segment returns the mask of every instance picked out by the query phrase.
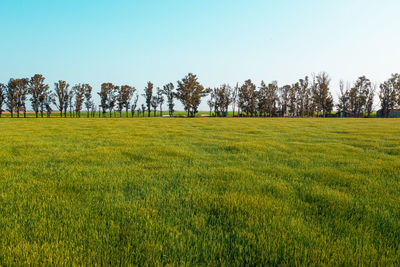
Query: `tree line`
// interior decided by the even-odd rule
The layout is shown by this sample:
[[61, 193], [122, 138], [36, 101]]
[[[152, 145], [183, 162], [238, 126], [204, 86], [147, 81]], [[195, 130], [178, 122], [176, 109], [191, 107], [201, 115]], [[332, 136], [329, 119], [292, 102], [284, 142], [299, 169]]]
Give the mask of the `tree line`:
[[[359, 77], [353, 84], [345, 83], [340, 80], [338, 100], [335, 105], [331, 91], [331, 79], [327, 73], [323, 72], [317, 75], [307, 76], [289, 85], [279, 86], [277, 80], [267, 84], [263, 80], [258, 86], [249, 79], [239, 86], [239, 83], [232, 87], [227, 83], [215, 88], [205, 88], [199, 81], [195, 74], [190, 73], [182, 79], [177, 81], [176, 88], [172, 82], [163, 86], [154, 88], [154, 84], [149, 81], [144, 89], [144, 93], [140, 95], [133, 85], [115, 85], [111, 83], [103, 83], [98, 94], [100, 98], [100, 105], [96, 105], [93, 99], [93, 87], [88, 84], [78, 84], [71, 86], [65, 81], [61, 80], [54, 84], [53, 91], [46, 82], [42, 74], [37, 74], [30, 78], [10, 79], [7, 84], [0, 83], [0, 118], [4, 110], [8, 111], [11, 117], [26, 117], [29, 103], [36, 117], [50, 117], [55, 106], [61, 117], [81, 117], [81, 111], [85, 109], [87, 117], [106, 116], [112, 117], [118, 113], [121, 118], [124, 111], [126, 117], [143, 116], [157, 116], [157, 110], [162, 117], [164, 104], [167, 104], [168, 116], [174, 115], [175, 100], [180, 101], [188, 117], [195, 117], [202, 99], [207, 96], [210, 115], [219, 116], [227, 116], [230, 106], [234, 116], [263, 117], [291, 116], [302, 117], [327, 117], [336, 106], [337, 112], [347, 112], [353, 117], [370, 117], [373, 110], [375, 94], [379, 96], [382, 117], [387, 117], [392, 109], [400, 106], [400, 74], [394, 74], [387, 80], [377, 86], [364, 76]], [[144, 96], [144, 103], [139, 108], [138, 101], [140, 96]]]

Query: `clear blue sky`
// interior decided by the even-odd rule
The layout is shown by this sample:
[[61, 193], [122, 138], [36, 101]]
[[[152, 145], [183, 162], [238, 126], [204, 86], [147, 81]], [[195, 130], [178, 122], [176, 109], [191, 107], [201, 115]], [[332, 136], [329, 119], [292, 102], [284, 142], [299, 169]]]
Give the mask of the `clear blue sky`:
[[[81, 82], [90, 83], [98, 90], [102, 82], [112, 82], [118, 84], [131, 84], [141, 91], [149, 79], [158, 87], [170, 81], [175, 82], [189, 72], [194, 72], [205, 86], [216, 86], [226, 82], [232, 84], [251, 78], [256, 82], [278, 80], [281, 85], [294, 82], [301, 77], [326, 70], [332, 78], [333, 91], [336, 92], [339, 79], [354, 81], [359, 75], [366, 75], [373, 81], [380, 82], [395, 72], [400, 72], [400, 0], [253, 0], [170, 0], [92, 1], [88, 0], [50, 1], [39, 0], [35, 1], [0, 0], [0, 82], [6, 82], [11, 77], [30, 77], [36, 73], [44, 74], [50, 84], [62, 78], [72, 84]], [[205, 101], [200, 108], [207, 110]]]

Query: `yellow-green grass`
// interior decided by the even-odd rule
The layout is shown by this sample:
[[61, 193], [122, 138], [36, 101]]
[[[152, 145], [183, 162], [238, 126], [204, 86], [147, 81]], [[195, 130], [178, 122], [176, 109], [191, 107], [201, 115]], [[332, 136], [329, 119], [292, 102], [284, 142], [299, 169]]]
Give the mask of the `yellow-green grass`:
[[263, 119], [259, 118], [183, 119], [148, 118], [122, 119], [4, 119], [0, 120], [0, 265], [40, 264], [119, 265], [137, 264], [142, 265], [283, 265], [400, 265], [400, 120], [390, 119]]

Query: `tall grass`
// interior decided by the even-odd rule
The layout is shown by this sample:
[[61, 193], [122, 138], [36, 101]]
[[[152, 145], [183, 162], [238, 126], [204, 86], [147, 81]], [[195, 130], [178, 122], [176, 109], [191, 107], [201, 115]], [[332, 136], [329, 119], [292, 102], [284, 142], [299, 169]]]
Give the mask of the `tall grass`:
[[0, 265], [42, 264], [63, 265], [126, 265], [130, 264], [153, 265], [400, 265], [400, 121], [372, 119], [182, 119], [103, 119], [52, 120], [0, 120]]

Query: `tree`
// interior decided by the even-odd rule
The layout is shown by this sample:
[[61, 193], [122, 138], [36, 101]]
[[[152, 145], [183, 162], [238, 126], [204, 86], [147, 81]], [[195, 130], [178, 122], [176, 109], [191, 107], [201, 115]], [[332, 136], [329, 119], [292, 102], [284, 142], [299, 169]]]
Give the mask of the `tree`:
[[[68, 92], [69, 84], [64, 81], [60, 80], [59, 79], [58, 83], [55, 83], [55, 94], [57, 99], [56, 104], [57, 107], [60, 112], [61, 119], [63, 116], [63, 111], [67, 109], [65, 105], [69, 104], [68, 103], [68, 98], [69, 90]], [[64, 114], [64, 117], [66, 117], [66, 111]]]
[[348, 84], [346, 89], [345, 90], [344, 82], [342, 79], [339, 83], [339, 91], [337, 108], [339, 113], [346, 112], [349, 108], [349, 91], [348, 86], [349, 88]]
[[298, 85], [296, 88], [296, 92], [297, 104], [296, 102], [298, 114], [302, 117], [304, 117], [309, 104], [310, 95], [309, 82], [308, 76], [307, 76], [303, 79], [299, 79]]
[[262, 82], [261, 80], [261, 85], [257, 93], [258, 111], [261, 117], [263, 114], [265, 118], [266, 115], [267, 113], [267, 93], [268, 87], [263, 80]]
[[201, 98], [207, 95], [209, 91], [205, 89], [198, 81], [197, 76], [191, 73], [190, 73], [181, 80], [177, 82], [178, 84], [176, 95], [176, 97], [183, 105], [185, 110], [189, 116], [194, 117], [198, 111], [198, 107], [201, 102]]
[[144, 118], [145, 115], [146, 107], [143, 103], [141, 107], [142, 109], [142, 114]]
[[115, 105], [116, 99], [116, 94], [115, 96], [116, 90], [120, 88], [116, 86], [111, 83], [103, 83], [101, 86], [101, 91], [98, 93], [100, 97], [101, 102], [101, 106], [103, 115], [104, 118], [108, 108], [110, 113], [110, 118], [112, 115], [112, 111]]
[[20, 115], [21, 110], [22, 111], [24, 112], [24, 116], [26, 116], [26, 108], [25, 104], [26, 98], [28, 91], [28, 79], [22, 78], [24, 79], [10, 79], [10, 80], [7, 86], [7, 105], [8, 109], [10, 112], [12, 118], [15, 110], [17, 113], [17, 117], [21, 116]]
[[237, 101], [238, 94], [239, 90], [239, 85], [237, 82], [236, 85], [233, 90], [232, 95], [233, 112], [232, 116], [234, 117], [235, 115], [235, 109]]
[[210, 101], [213, 101], [212, 106], [214, 107], [214, 111], [217, 116], [226, 116], [227, 112], [228, 112], [228, 108], [232, 101], [231, 92], [232, 90], [230, 86], [226, 84], [223, 84], [222, 86], [212, 89], [214, 90], [208, 89], [207, 90], [211, 92], [211, 96]]
[[74, 92], [75, 94], [74, 90], [70, 89], [72, 90], [68, 91], [67, 99], [66, 100], [66, 104], [64, 105], [65, 113], [66, 115], [67, 111], [67, 107], [69, 107], [69, 111], [70, 115], [69, 113], [70, 118], [76, 115], [74, 114], [73, 113], [73, 104]]
[[163, 90], [161, 90], [158, 86], [157, 89], [157, 93], [156, 91], [157, 101], [160, 108], [159, 111], [160, 109], [160, 117], [164, 116], [163, 115], [162, 108], [163, 102], [164, 104]]
[[168, 83], [168, 84], [163, 86], [163, 91], [162, 91], [165, 96], [166, 96], [168, 105], [169, 116], [172, 116], [174, 111], [174, 98], [175, 96], [174, 87], [173, 83]]
[[151, 100], [151, 105], [153, 109], [154, 113], [154, 117], [156, 117], [156, 113], [158, 105], [158, 100], [156, 96], [153, 96]]
[[[134, 117], [136, 108], [137, 106], [138, 99], [139, 95], [137, 94], [136, 93], [134, 99], [131, 109], [132, 117]], [[139, 115], [140, 117], [140, 114]]]
[[11, 118], [13, 118], [13, 115], [16, 108], [18, 99], [17, 98], [18, 93], [17, 92], [16, 80], [12, 78], [11, 78], [8, 83], [7, 86], [7, 90], [6, 95], [7, 99], [6, 101], [7, 109], [10, 113], [11, 114]]
[[16, 104], [15, 106], [18, 119], [20, 116], [20, 112], [23, 111], [24, 113], [24, 117], [26, 117], [26, 98], [28, 91], [28, 86], [29, 80], [25, 78], [21, 78], [23, 79], [15, 79], [13, 83], [15, 87], [15, 93]]
[[44, 83], [45, 79], [42, 75], [38, 74], [36, 74], [30, 79], [29, 83], [29, 87], [28, 90], [31, 97], [30, 99], [33, 110], [35, 113], [36, 118], [38, 118], [39, 109], [41, 106], [42, 113], [41, 113], [43, 118], [43, 107], [45, 104], [46, 97], [49, 87], [48, 85]]
[[147, 84], [147, 86], [145, 88], [145, 93], [143, 95], [145, 98], [146, 103], [147, 107], [148, 117], [150, 117], [151, 108], [152, 104], [152, 100], [153, 94], [152, 96], [153, 87], [153, 83], [151, 83], [150, 80]]
[[6, 99], [6, 89], [7, 89], [6, 85], [5, 85], [1, 83], [0, 84], [0, 118], [1, 118], [3, 110], [2, 107], [3, 109], [3, 104], [5, 103]]
[[250, 114], [252, 118], [255, 114], [257, 107], [257, 98], [256, 85], [249, 79], [250, 80], [246, 80], [244, 84], [240, 87], [239, 92], [239, 107], [240, 107], [242, 111], [246, 112], [247, 115]]
[[394, 108], [397, 105], [395, 104], [399, 105], [398, 95], [400, 91], [400, 74], [392, 74], [392, 77], [380, 85], [380, 91], [379, 96], [381, 104], [381, 116], [386, 118], [389, 116], [390, 110]]
[[210, 114], [209, 112], [210, 117], [212, 114], [213, 108], [215, 112], [215, 103], [214, 94], [211, 89], [210, 87], [209, 90], [211, 90], [210, 98], [207, 101], [207, 105], [208, 103]]
[[286, 113], [288, 108], [289, 98], [289, 94], [291, 87], [290, 85], [286, 85], [282, 87], [281, 87], [279, 91], [280, 91], [280, 95], [279, 99], [281, 110], [281, 116], [284, 116]]
[[365, 77], [366, 76], [360, 76], [354, 84], [354, 86], [350, 89], [349, 94], [349, 100], [350, 108], [354, 115], [358, 117], [362, 117], [364, 112], [366, 112], [367, 108], [367, 100], [371, 90], [372, 90], [371, 85], [372, 87], [370, 80]]
[[333, 107], [333, 98], [329, 90], [329, 86], [331, 80], [326, 72], [322, 72], [315, 77], [314, 82], [314, 100], [316, 101], [317, 105], [317, 113], [322, 112], [324, 118], [326, 115], [326, 113], [330, 113], [332, 111]]
[[47, 116], [48, 117], [52, 116], [51, 115], [52, 109], [51, 104], [53, 104], [55, 102], [53, 94], [46, 93], [44, 96], [44, 100], [43, 102], [46, 110]]
[[88, 84], [83, 84], [84, 90], [84, 94], [85, 102], [84, 102], [87, 112], [87, 116], [89, 119], [90, 115], [90, 111], [91, 109], [95, 108], [93, 101], [91, 100], [92, 96], [92, 86], [91, 86]]
[[374, 101], [375, 94], [377, 86], [375, 85], [377, 84], [373, 84], [370, 88], [370, 90], [368, 91], [366, 103], [366, 109], [367, 117], [369, 118], [372, 112]]
[[81, 114], [82, 106], [84, 102], [85, 92], [86, 90], [85, 85], [81, 84], [78, 84], [73, 87], [73, 93], [75, 97], [75, 108], [76, 116], [80, 118], [81, 116]]
[[273, 83], [268, 84], [265, 94], [266, 102], [266, 110], [271, 118], [274, 113], [275, 113], [276, 107], [276, 103], [278, 100], [278, 83], [275, 81], [271, 82]]
[[128, 117], [129, 115], [130, 101], [136, 89], [135, 88], [128, 85], [123, 85], [121, 86], [120, 86], [116, 96], [116, 98], [119, 114], [120, 112], [120, 117], [122, 117], [122, 111], [124, 107], [126, 110], [126, 116]]
[[296, 83], [292, 85], [289, 90], [289, 104], [288, 102], [289, 113], [294, 114], [298, 113], [297, 112], [297, 98], [296, 94], [300, 89], [300, 87], [298, 83]]

